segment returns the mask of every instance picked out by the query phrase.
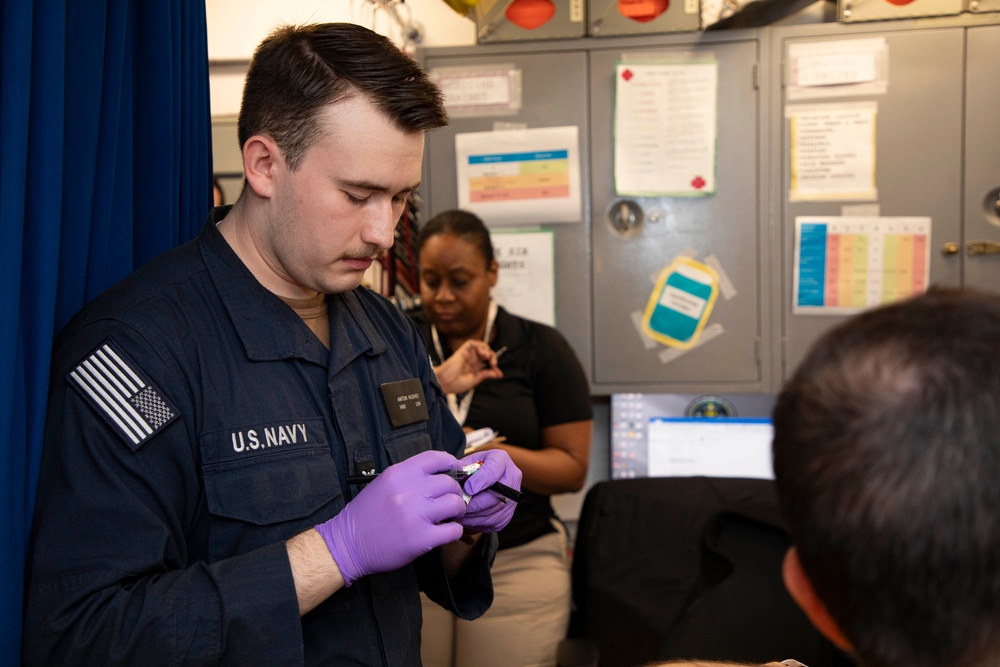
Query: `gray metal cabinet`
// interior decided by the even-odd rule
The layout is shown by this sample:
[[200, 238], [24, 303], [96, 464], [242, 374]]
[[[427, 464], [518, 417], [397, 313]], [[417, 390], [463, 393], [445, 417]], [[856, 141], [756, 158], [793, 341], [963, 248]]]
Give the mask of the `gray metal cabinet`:
[[[759, 344], [769, 336], [767, 295], [761, 289], [769, 260], [767, 230], [763, 227], [765, 190], [760, 186], [762, 147], [766, 143], [760, 132], [763, 111], [758, 73], [761, 45], [756, 31], [732, 31], [725, 33], [662, 36], [654, 40], [602, 42], [590, 50], [592, 127], [593, 271], [594, 387], [601, 391], [688, 392], [749, 392], [767, 390], [766, 364], [762, 363], [766, 350]], [[716, 170], [715, 194], [705, 197], [620, 197], [615, 193], [614, 162], [615, 64], [632, 52], [677, 58], [682, 62], [708, 59], [718, 62]], [[733, 287], [733, 293], [718, 296], [708, 322], [721, 334], [673, 359], [667, 346], [642, 339], [634, 320], [644, 309], [655, 285], [651, 279], [677, 256], [690, 251], [699, 259], [714, 255]], [[635, 207], [635, 225], [626, 229], [614, 222], [623, 205]]]
[[[510, 64], [522, 75], [522, 105], [514, 114], [455, 118], [450, 126], [428, 135], [424, 175], [425, 215], [457, 206], [455, 134], [490, 130], [503, 121], [531, 127], [579, 127], [583, 222], [549, 225], [555, 232], [557, 324], [584, 363], [594, 395], [622, 392], [703, 393], [775, 393], [821, 333], [847, 317], [793, 313], [794, 233], [797, 216], [847, 216], [865, 205], [874, 217], [918, 216], [931, 218], [929, 283], [1000, 290], [1000, 244], [1000, 76], [1000, 13], [867, 23], [770, 26], [762, 29], [485, 45], [426, 50], [420, 54], [427, 68]], [[638, 54], [718, 63], [716, 190], [708, 197], [619, 196], [615, 190], [615, 65]], [[877, 105], [874, 155], [877, 193], [874, 199], [789, 200], [791, 170], [789, 110], [804, 105], [860, 102]], [[702, 259], [712, 255], [733, 286], [729, 296], [719, 296], [708, 321], [720, 334], [679, 355], [642, 335], [636, 321], [652, 293], [657, 272], [684, 253]], [[789, 53], [803, 45], [875, 38], [885, 43], [884, 89], [810, 99], [788, 99]]]
[[532, 43], [441, 48], [423, 52], [423, 64], [427, 69], [461, 67], [510, 67], [520, 71], [522, 107], [514, 113], [453, 118], [447, 127], [429, 133], [426, 142], [422, 194], [424, 198], [423, 215], [429, 216], [458, 206], [455, 134], [493, 131], [497, 122], [519, 124], [528, 128], [575, 126], [579, 128], [583, 218], [580, 222], [545, 225], [554, 230], [555, 292], [557, 327], [574, 349], [590, 377], [592, 357], [590, 249], [588, 228], [589, 142], [586, 130], [589, 126], [586, 53], [577, 42], [563, 42], [545, 47]]
[[[929, 216], [931, 220], [929, 279], [931, 284], [954, 286], [962, 285], [962, 256], [948, 244], [961, 242], [963, 213], [963, 130], [965, 103], [963, 97], [966, 29], [957, 21], [945, 20], [939, 23], [907, 21], [849, 26], [830, 24], [776, 29], [774, 33], [772, 71], [784, 83], [774, 90], [776, 135], [781, 137], [778, 156], [773, 164], [781, 170], [771, 174], [782, 237], [782, 260], [778, 286], [781, 302], [780, 377], [788, 378], [818, 336], [848, 316], [793, 314], [794, 237], [796, 216], [842, 216], [845, 206], [877, 205], [875, 216]], [[883, 92], [806, 101], [825, 104], [866, 100], [877, 103], [875, 156], [877, 199], [873, 201], [790, 201], [791, 169], [790, 124], [785, 111], [802, 100], [788, 101], [789, 49], [796, 44], [872, 38], [884, 38], [888, 56], [887, 87]], [[989, 62], [995, 76], [995, 55]]]
[[[455, 134], [491, 130], [497, 122], [521, 123], [530, 128], [575, 125], [580, 128], [584, 222], [550, 225], [555, 230], [557, 325], [583, 361], [595, 395], [623, 391], [767, 391], [766, 339], [770, 334], [767, 301], [762, 289], [769, 246], [762, 223], [766, 190], [760, 188], [762, 107], [759, 32], [733, 31], [724, 35], [701, 33], [432, 49], [421, 53], [426, 68], [513, 66], [520, 70], [523, 85], [522, 106], [516, 114], [454, 118], [450, 126], [428, 135], [423, 192], [427, 216], [457, 205]], [[718, 63], [716, 191], [709, 197], [617, 197], [613, 183], [615, 72], [619, 59], [633, 53], [667, 55], [682, 62], [708, 59]], [[712, 255], [733, 288], [718, 298], [709, 321], [722, 334], [672, 359], [664, 360], [669, 348], [642, 336], [633, 316], [644, 309], [654, 286], [652, 278], [676, 256], [692, 251], [699, 259]], [[608, 211], [628, 201], [645, 221], [623, 234], [609, 222]]]
[[1000, 111], [1000, 25], [970, 27], [967, 31], [966, 109], [964, 221], [964, 284], [982, 289], [1000, 290]]

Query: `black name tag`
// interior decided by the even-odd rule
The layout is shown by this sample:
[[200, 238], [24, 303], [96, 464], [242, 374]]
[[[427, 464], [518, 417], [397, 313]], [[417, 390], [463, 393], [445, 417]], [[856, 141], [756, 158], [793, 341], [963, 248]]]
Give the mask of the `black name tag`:
[[427, 407], [420, 381], [415, 378], [395, 382], [385, 383], [380, 386], [392, 426], [396, 428], [428, 419]]

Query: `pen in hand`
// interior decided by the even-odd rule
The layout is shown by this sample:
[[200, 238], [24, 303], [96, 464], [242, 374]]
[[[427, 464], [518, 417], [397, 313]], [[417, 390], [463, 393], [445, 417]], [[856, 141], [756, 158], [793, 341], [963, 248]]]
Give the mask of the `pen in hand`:
[[[524, 494], [520, 491], [498, 481], [486, 488], [496, 493], [503, 497], [516, 502], [523, 500]], [[353, 485], [365, 485], [377, 478], [378, 473], [368, 475], [349, 475], [347, 478], [347, 483]], [[465, 479], [461, 479], [454, 474], [451, 474], [461, 485]]]
[[[499, 363], [499, 359], [502, 354], [507, 351], [507, 346], [503, 346], [495, 351], [495, 358], [498, 364]], [[484, 363], [482, 368], [490, 368], [491, 365], [488, 363]]]

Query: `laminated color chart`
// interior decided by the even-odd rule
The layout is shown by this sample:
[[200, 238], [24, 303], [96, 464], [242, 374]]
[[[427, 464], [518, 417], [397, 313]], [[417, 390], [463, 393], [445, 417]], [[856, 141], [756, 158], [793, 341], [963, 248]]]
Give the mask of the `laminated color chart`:
[[556, 127], [459, 134], [455, 137], [459, 208], [474, 212], [489, 225], [518, 225], [560, 222], [580, 222], [582, 215], [578, 127]]
[[532, 151], [521, 153], [506, 153], [469, 156], [470, 179], [469, 198], [472, 203], [507, 201], [569, 196], [568, 150], [552, 150], [548, 151]]
[[895, 301], [925, 291], [928, 285], [931, 218], [924, 217], [891, 217], [869, 218], [833, 217], [796, 217], [793, 314], [839, 315], [855, 313], [868, 308]]

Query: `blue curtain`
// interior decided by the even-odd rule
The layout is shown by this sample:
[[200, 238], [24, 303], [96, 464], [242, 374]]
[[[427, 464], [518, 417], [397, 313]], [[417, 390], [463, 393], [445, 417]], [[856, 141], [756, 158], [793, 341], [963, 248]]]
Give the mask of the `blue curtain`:
[[86, 302], [154, 256], [197, 235], [212, 200], [207, 48], [204, 0], [143, 1], [3, 0], [0, 4], [0, 296], [0, 622], [0, 664], [19, 665], [24, 563], [30, 528], [45, 411], [51, 346], [56, 333]]

